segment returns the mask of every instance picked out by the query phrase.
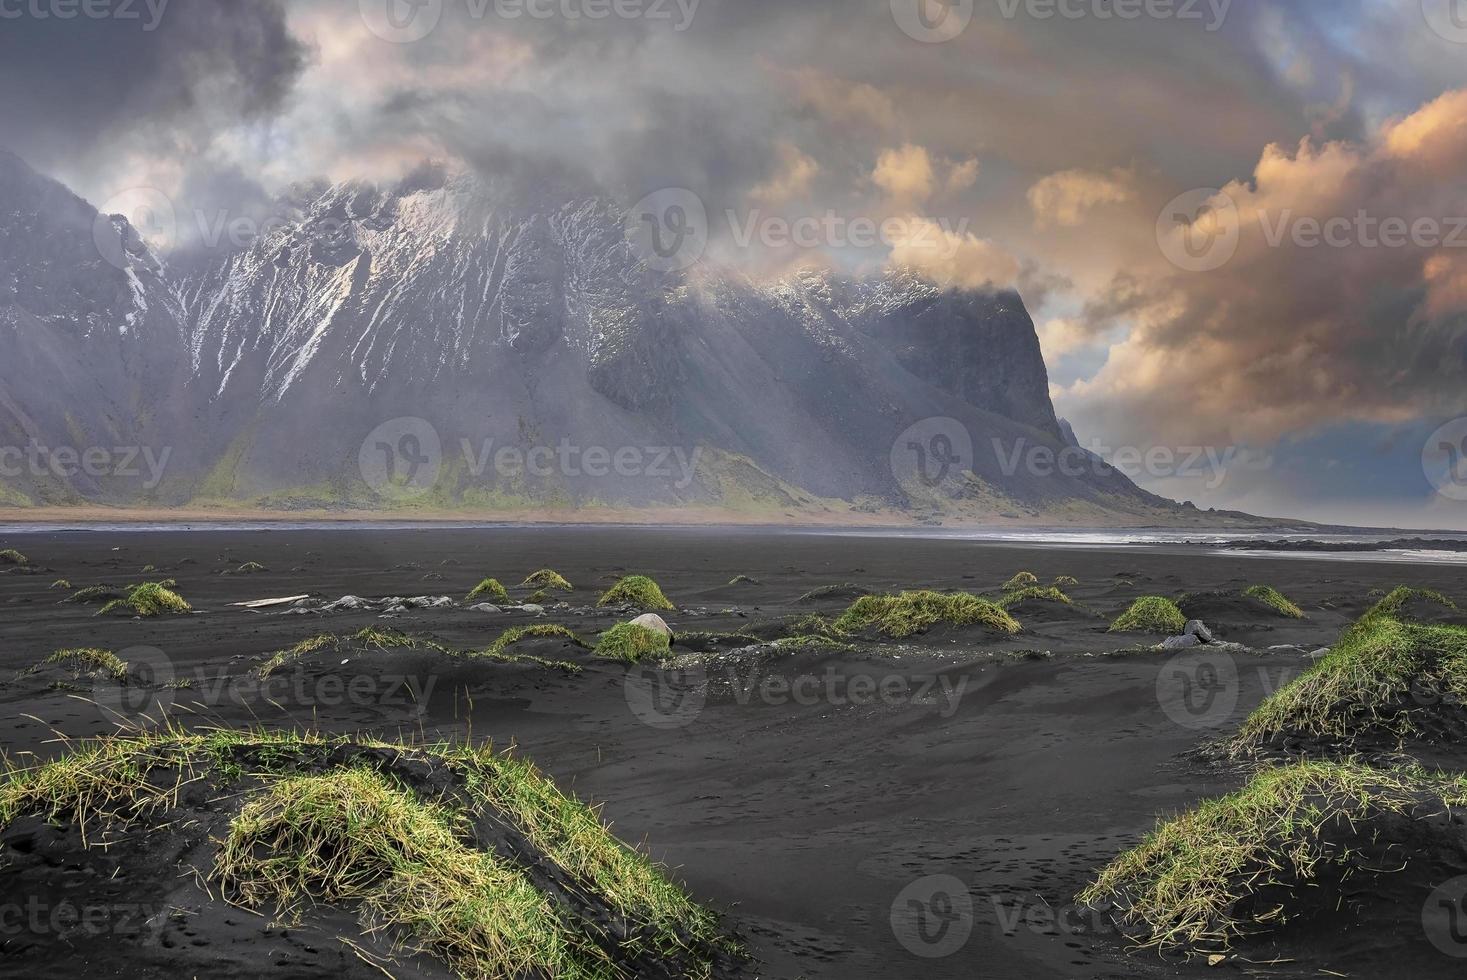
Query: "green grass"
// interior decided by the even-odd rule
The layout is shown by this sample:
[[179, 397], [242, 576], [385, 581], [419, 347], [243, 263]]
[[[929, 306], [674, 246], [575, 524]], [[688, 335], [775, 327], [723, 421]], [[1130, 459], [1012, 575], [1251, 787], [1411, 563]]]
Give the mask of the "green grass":
[[646, 610], [657, 610], [662, 611], [675, 609], [674, 605], [669, 601], [655, 581], [645, 576], [634, 575], [623, 578], [603, 594], [599, 601], [598, 605], [602, 607], [617, 605], [629, 605]]
[[252, 561], [248, 561], [240, 565], [235, 571], [238, 574], [250, 574], [267, 572], [268, 568], [260, 563]]
[[1245, 590], [1244, 595], [1259, 601], [1268, 606], [1280, 615], [1288, 618], [1301, 619], [1306, 618], [1303, 610], [1275, 588], [1264, 585], [1256, 585]]
[[524, 640], [537, 639], [563, 639], [583, 649], [589, 649], [589, 644], [569, 628], [555, 624], [534, 624], [525, 626], [514, 627], [506, 630], [482, 653], [487, 656], [496, 657], [503, 655], [506, 649]]
[[739, 574], [732, 579], [728, 584], [732, 586], [744, 584], [755, 585], [762, 585], [760, 581], [750, 576], [743, 574]]
[[922, 632], [940, 622], [956, 626], [979, 625], [994, 631], [1007, 634], [1019, 633], [1021, 626], [1006, 611], [988, 600], [962, 593], [952, 595], [928, 591], [918, 591], [892, 595], [864, 596], [856, 601], [834, 624], [835, 629], [847, 634], [871, 627], [885, 635], [898, 639]]
[[60, 588], [67, 589], [71, 589], [72, 587], [71, 583], [65, 579], [57, 579], [48, 587], [52, 590]]
[[1411, 770], [1376, 770], [1351, 762], [1317, 761], [1263, 771], [1239, 792], [1206, 803], [1160, 826], [1138, 846], [1114, 860], [1078, 898], [1086, 906], [1110, 909], [1145, 945], [1224, 952], [1238, 937], [1270, 927], [1289, 918], [1291, 909], [1278, 905], [1279, 893], [1268, 886], [1282, 884], [1303, 895], [1324, 874], [1340, 875], [1339, 865], [1350, 862], [1350, 854], [1329, 839], [1383, 814], [1409, 814], [1421, 803], [1435, 798], [1437, 805], [1460, 806], [1467, 800], [1467, 780]]
[[[29, 814], [79, 828], [84, 842], [97, 847], [129, 827], [172, 825], [186, 819], [220, 841], [212, 866], [198, 869], [233, 903], [268, 913], [280, 908], [292, 921], [309, 906], [337, 905], [358, 915], [362, 932], [382, 933], [400, 948], [435, 956], [463, 978], [536, 976], [586, 980], [631, 976], [639, 962], [659, 975], [709, 976], [718, 951], [739, 952], [736, 944], [720, 935], [716, 916], [698, 905], [649, 858], [615, 839], [593, 809], [566, 795], [530, 763], [485, 747], [447, 743], [425, 746], [305, 733], [220, 730], [189, 732], [174, 728], [73, 744], [58, 761], [0, 771], [0, 829]], [[201, 814], [200, 800], [216, 800], [212, 813]], [[189, 803], [178, 799], [189, 785]]]
[[1027, 571], [1020, 571], [1002, 586], [1003, 591], [1008, 592], [1038, 586], [1040, 581], [1034, 573]]
[[511, 600], [506, 588], [495, 578], [485, 578], [466, 595], [465, 601], [469, 602], [486, 597], [495, 603], [506, 604]]
[[1460, 701], [1467, 696], [1467, 627], [1414, 623], [1401, 618], [1407, 602], [1414, 600], [1454, 606], [1442, 595], [1401, 588], [1390, 594], [1347, 629], [1329, 653], [1297, 679], [1265, 700], [1252, 714], [1229, 744], [1234, 754], [1245, 755], [1274, 738], [1287, 734], [1345, 739], [1357, 731], [1373, 729], [1401, 737], [1423, 734], [1419, 724], [1423, 712], [1402, 709], [1417, 703], [1416, 695], [1423, 691]]
[[14, 549], [5, 549], [0, 551], [0, 564], [11, 565], [29, 565], [29, 560], [25, 555]]
[[573, 585], [558, 573], [550, 569], [543, 569], [530, 575], [521, 583], [520, 587], [525, 588], [549, 590], [557, 590], [567, 592], [575, 591]]
[[46, 666], [65, 666], [77, 674], [99, 674], [117, 681], [126, 681], [128, 674], [128, 664], [117, 657], [113, 652], [94, 648], [81, 648], [61, 650], [53, 653], [27, 672], [32, 674]]
[[602, 634], [595, 651], [598, 656], [627, 663], [638, 663], [650, 659], [665, 659], [671, 655], [669, 637], [659, 631], [650, 629], [631, 623], [624, 623], [613, 627]]
[[175, 583], [167, 582], [144, 583], [134, 587], [123, 597], [111, 600], [99, 609], [97, 615], [104, 615], [118, 610], [129, 611], [140, 617], [153, 617], [166, 614], [181, 614], [191, 612], [192, 606], [173, 590]]
[[249, 800], [232, 823], [218, 854], [214, 875], [230, 898], [249, 908], [298, 910], [308, 902], [360, 905], [362, 924], [366, 931], [386, 929], [411, 937], [413, 946], [441, 954], [460, 975], [473, 977], [592, 976], [593, 949], [575, 935], [553, 899], [538, 890], [522, 872], [498, 856], [468, 846], [465, 815], [440, 805], [425, 802], [371, 770], [358, 768], [326, 774], [284, 778]]
[[99, 585], [86, 587], [75, 592], [63, 601], [67, 603], [88, 604], [96, 601], [120, 598], [127, 594], [127, 590], [103, 584]]
[[339, 653], [344, 650], [382, 651], [404, 649], [424, 650], [466, 661], [482, 658], [504, 663], [527, 663], [577, 674], [582, 668], [573, 663], [526, 656], [510, 656], [504, 649], [521, 640], [546, 636], [560, 636], [571, 640], [584, 648], [586, 643], [565, 628], [546, 625], [534, 625], [507, 630], [486, 650], [457, 650], [429, 637], [411, 634], [396, 630], [368, 627], [352, 634], [337, 634], [325, 633], [304, 639], [291, 647], [274, 653], [257, 668], [260, 677], [268, 677], [314, 654], [325, 651]]
[[1061, 575], [1054, 580], [1053, 585], [1057, 588], [1072, 588], [1077, 587], [1081, 584], [1078, 579], [1072, 576], [1066, 575]]
[[1186, 629], [1187, 619], [1174, 600], [1157, 596], [1146, 596], [1136, 600], [1129, 609], [1116, 619], [1110, 628], [1110, 632], [1138, 632], [1180, 634]]
[[1046, 601], [1066, 605], [1073, 605], [1072, 599], [1056, 587], [1031, 586], [1009, 592], [998, 601], [998, 605], [1006, 611], [1031, 600]]

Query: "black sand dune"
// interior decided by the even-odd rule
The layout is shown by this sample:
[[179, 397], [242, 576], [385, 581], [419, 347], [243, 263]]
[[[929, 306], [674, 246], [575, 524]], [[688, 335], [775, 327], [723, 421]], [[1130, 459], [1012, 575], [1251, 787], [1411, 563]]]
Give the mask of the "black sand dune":
[[[1074, 906], [1074, 897], [1101, 867], [1152, 829], [1157, 819], [1242, 785], [1237, 767], [1199, 764], [1187, 753], [1235, 730], [1250, 710], [1312, 661], [1290, 649], [1238, 656], [1228, 700], [1201, 720], [1180, 709], [1164, 676], [1170, 656], [1131, 648], [1161, 638], [1104, 632], [1136, 596], [1229, 593], [1266, 581], [1307, 609], [1307, 621], [1270, 617], [1228, 598], [1203, 607], [1226, 640], [1311, 651], [1331, 644], [1360, 611], [1341, 602], [1404, 583], [1467, 596], [1460, 573], [1450, 568], [1218, 557], [1180, 548], [1167, 552], [1032, 549], [929, 540], [739, 531], [557, 528], [501, 530], [38, 534], [3, 540], [47, 572], [0, 579], [0, 702], [11, 760], [57, 756], [56, 730], [74, 738], [105, 733], [161, 703], [179, 724], [311, 729], [423, 740], [470, 737], [516, 747], [569, 791], [597, 803], [621, 840], [647, 844], [699, 902], [722, 913], [754, 958], [729, 974], [786, 978], [1206, 976], [1219, 971], [1129, 952], [1108, 922]], [[293, 929], [195, 898], [169, 939], [195, 950], [167, 972], [130, 953], [137, 939], [120, 927], [90, 946], [44, 930], [1, 939], [0, 974], [25, 977], [56, 960], [73, 976], [382, 976], [316, 920]], [[1069, 574], [1075, 607], [1029, 601], [1014, 610], [1025, 629], [1012, 636], [949, 626], [905, 638], [778, 646], [811, 613], [834, 620], [859, 593], [958, 589], [995, 597], [1018, 570], [1031, 570], [1043, 585]], [[661, 672], [607, 663], [573, 642], [545, 638], [509, 647], [503, 660], [473, 659], [508, 628], [537, 623], [565, 624], [587, 642], [628, 615], [595, 607], [598, 593], [627, 572], [652, 575], [671, 599], [677, 670]], [[0, 875], [9, 895], [112, 907], [176, 877], [180, 851], [114, 879], [119, 856], [79, 851], [65, 834], [34, 823]], [[232, 602], [310, 593], [322, 600], [449, 595], [458, 601], [486, 575], [512, 585], [547, 566], [567, 576], [577, 591], [547, 596], [543, 614], [428, 608], [303, 613], [233, 609]], [[196, 614], [148, 619], [100, 618], [51, 583], [123, 585], [173, 577]], [[353, 634], [369, 626], [430, 639], [443, 648], [316, 651], [262, 686], [258, 668], [273, 654], [319, 633]], [[1386, 976], [1396, 953], [1414, 976], [1454, 976], [1460, 964], [1413, 937], [1406, 914], [1385, 933], [1353, 937], [1349, 950], [1374, 944], [1372, 976]], [[150, 672], [122, 689], [62, 666], [17, 677], [56, 649], [103, 647]], [[931, 891], [952, 878], [961, 884], [957, 928], [935, 946], [914, 933], [909, 902], [941, 910]], [[1324, 923], [1282, 939], [1263, 975], [1314, 976]], [[434, 962], [401, 955], [389, 969], [398, 978], [442, 975]]]

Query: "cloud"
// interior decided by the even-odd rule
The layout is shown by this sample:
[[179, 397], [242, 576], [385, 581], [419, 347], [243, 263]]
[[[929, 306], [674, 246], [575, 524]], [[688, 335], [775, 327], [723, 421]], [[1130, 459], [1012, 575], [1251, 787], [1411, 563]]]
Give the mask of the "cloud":
[[815, 160], [790, 143], [781, 143], [778, 148], [779, 168], [768, 180], [755, 186], [749, 193], [750, 199], [758, 203], [777, 204], [806, 196], [816, 175], [821, 171]]
[[899, 148], [887, 149], [881, 153], [871, 179], [893, 202], [903, 205], [920, 205], [933, 195], [935, 178], [933, 165], [928, 151], [922, 146], [907, 144]]
[[1028, 191], [1028, 200], [1040, 226], [1055, 225], [1070, 227], [1081, 225], [1089, 211], [1107, 204], [1118, 204], [1134, 199], [1135, 193], [1130, 185], [1131, 177], [1124, 171], [1117, 170], [1107, 174], [1076, 170], [1067, 170], [1049, 175], [1036, 182]]
[[[1111, 432], [1175, 445], [1189, 441], [1265, 443], [1345, 420], [1396, 425], [1427, 414], [1467, 412], [1467, 171], [1467, 147], [1459, 147], [1455, 121], [1467, 100], [1452, 92], [1354, 142], [1303, 140], [1293, 147], [1267, 145], [1248, 178], [1227, 182], [1191, 231], [1180, 225], [1161, 239], [1169, 245], [1190, 234], [1206, 245], [1209, 232], [1226, 227], [1236, 230], [1236, 252], [1201, 271], [1183, 271], [1161, 257], [1162, 249], [1132, 247], [1115, 255], [1116, 276], [1086, 304], [1084, 330], [1094, 335], [1121, 322], [1130, 328], [1097, 375], [1066, 387], [1060, 399], [1064, 413], [1088, 414]], [[1423, 164], [1440, 176], [1422, 181]], [[1144, 219], [1145, 211], [1114, 222]]]
[[942, 286], [969, 289], [993, 289], [1010, 288], [1018, 282], [1021, 271], [1020, 261], [993, 242], [981, 239], [966, 231], [944, 227], [938, 222], [911, 215], [899, 224], [900, 231], [892, 237], [889, 263], [892, 267], [909, 269]]

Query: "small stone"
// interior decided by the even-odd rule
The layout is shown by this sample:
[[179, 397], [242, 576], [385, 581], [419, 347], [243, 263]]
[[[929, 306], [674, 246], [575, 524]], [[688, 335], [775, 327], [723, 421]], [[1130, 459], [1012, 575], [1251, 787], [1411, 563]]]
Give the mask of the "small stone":
[[487, 603], [483, 603], [471, 607], [471, 611], [475, 611], [490, 614], [500, 614], [503, 610], [498, 606]]
[[1202, 645], [1203, 641], [1195, 634], [1189, 633], [1184, 635], [1169, 638], [1161, 644], [1161, 649], [1170, 651], [1187, 649]]
[[1188, 622], [1184, 632], [1188, 635], [1194, 636], [1204, 643], [1210, 643], [1214, 641], [1214, 635], [1210, 629], [1199, 619]]
[[546, 613], [543, 606], [536, 604], [525, 604], [520, 607], [520, 611], [537, 616], [542, 616]]

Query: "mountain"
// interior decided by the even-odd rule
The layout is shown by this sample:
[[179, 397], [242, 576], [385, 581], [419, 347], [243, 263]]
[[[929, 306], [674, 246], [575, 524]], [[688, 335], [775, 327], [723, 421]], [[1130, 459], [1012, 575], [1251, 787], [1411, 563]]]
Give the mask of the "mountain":
[[[1092, 460], [1053, 472], [1052, 459], [1073, 439], [1055, 416], [1034, 326], [1018, 294], [945, 290], [901, 270], [863, 279], [809, 271], [769, 283], [711, 270], [658, 272], [627, 242], [625, 211], [603, 193], [425, 167], [391, 188], [355, 182], [294, 187], [262, 234], [236, 248], [207, 248], [193, 242], [160, 257], [123, 217], [104, 215], [12, 154], [0, 155], [0, 448], [0, 501], [15, 504], [211, 505], [492, 512], [551, 507], [698, 506], [777, 516], [900, 510], [928, 517], [1166, 521], [1180, 510]], [[95, 465], [69, 464], [89, 451]]]

